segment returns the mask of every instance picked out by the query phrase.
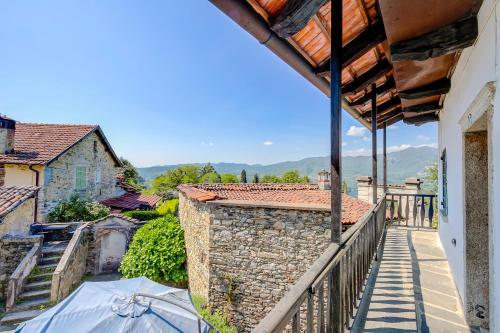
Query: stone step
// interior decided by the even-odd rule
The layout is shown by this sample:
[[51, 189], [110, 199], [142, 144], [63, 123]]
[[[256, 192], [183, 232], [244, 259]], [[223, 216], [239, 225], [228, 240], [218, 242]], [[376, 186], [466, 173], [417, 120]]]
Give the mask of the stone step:
[[26, 301], [16, 304], [14, 308], [9, 311], [9, 313], [11, 313], [30, 310], [46, 310], [46, 309], [50, 304], [50, 300], [47, 296], [47, 298], [43, 298], [27, 301]]
[[53, 273], [51, 272], [47, 272], [49, 273], [41, 273], [34, 275], [32, 275], [28, 277], [28, 281], [29, 283], [36, 282], [51, 281]]
[[12, 312], [5, 315], [0, 321], [0, 325], [15, 325], [34, 318], [36, 317], [45, 311], [46, 310], [28, 310], [26, 311]]
[[51, 242], [44, 242], [42, 248], [42, 252], [43, 254], [50, 253], [63, 253], [67, 246], [69, 242], [67, 241], [55, 241]]
[[56, 264], [52, 263], [54, 264], [39, 265], [36, 267], [37, 269], [40, 273], [45, 273], [54, 272], [55, 268], [56, 270], [57, 264], [55, 263]]
[[50, 295], [50, 289], [43, 289], [39, 290], [28, 291], [21, 293], [18, 297], [19, 300], [26, 300], [24, 301], [33, 300], [49, 297]]
[[47, 289], [49, 288], [50, 289], [52, 281], [50, 280], [46, 281], [42, 281], [29, 283], [24, 286], [23, 291], [27, 291], [25, 292], [31, 291]]
[[62, 256], [61, 255], [57, 256], [43, 257], [41, 261], [40, 262], [41, 265], [56, 264], [58, 264]]

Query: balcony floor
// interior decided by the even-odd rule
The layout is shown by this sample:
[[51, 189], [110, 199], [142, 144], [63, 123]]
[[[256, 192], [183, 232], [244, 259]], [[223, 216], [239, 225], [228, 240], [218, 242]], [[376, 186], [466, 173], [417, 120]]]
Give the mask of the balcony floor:
[[409, 227], [393, 227], [388, 229], [381, 261], [375, 264], [358, 311], [352, 332], [476, 332], [468, 327], [464, 319], [461, 303], [449, 270], [447, 259], [442, 249], [438, 234], [435, 230], [419, 230]]

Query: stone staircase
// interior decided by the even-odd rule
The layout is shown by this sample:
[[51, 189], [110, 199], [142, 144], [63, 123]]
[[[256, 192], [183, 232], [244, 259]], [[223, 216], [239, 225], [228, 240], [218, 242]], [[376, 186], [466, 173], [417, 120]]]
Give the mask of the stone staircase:
[[20, 323], [31, 319], [42, 313], [50, 307], [50, 295], [52, 280], [52, 276], [68, 244], [68, 241], [44, 241], [42, 248], [42, 257], [39, 263], [28, 278], [22, 292], [18, 297], [15, 307], [8, 312], [0, 321], [0, 326], [10, 326], [14, 327]]

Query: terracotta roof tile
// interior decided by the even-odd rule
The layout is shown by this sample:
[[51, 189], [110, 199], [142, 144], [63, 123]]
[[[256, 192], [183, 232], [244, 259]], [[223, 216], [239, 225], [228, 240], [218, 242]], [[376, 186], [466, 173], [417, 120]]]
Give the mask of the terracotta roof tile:
[[0, 154], [0, 163], [26, 164], [35, 165], [44, 165], [51, 161], [63, 153], [72, 146], [77, 143], [90, 133], [98, 129], [97, 125], [67, 125], [45, 124], [16, 123], [14, 149], [15, 153], [11, 154]]
[[152, 208], [161, 200], [161, 197], [154, 195], [147, 195], [139, 193], [129, 193], [121, 196], [101, 201], [101, 205], [102, 204], [109, 207], [127, 210], [133, 210], [138, 209], [145, 206]]
[[4, 216], [15, 209], [16, 207], [20, 205], [25, 201], [35, 196], [40, 188], [33, 186], [14, 186], [8, 187], [2, 186], [4, 187], [0, 187], [0, 217]]
[[[177, 188], [190, 199], [202, 202], [217, 200], [230, 200], [298, 204], [303, 204], [324, 205], [326, 209], [330, 207], [331, 197], [330, 191], [320, 190], [318, 186], [313, 184], [201, 184], [195, 185], [182, 185]], [[342, 216], [343, 224], [355, 224], [373, 205], [347, 195], [342, 195]]]

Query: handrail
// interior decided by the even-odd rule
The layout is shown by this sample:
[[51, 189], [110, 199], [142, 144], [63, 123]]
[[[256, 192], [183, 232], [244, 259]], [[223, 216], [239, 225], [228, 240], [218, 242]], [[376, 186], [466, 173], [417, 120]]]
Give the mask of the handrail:
[[396, 193], [392, 192], [386, 194], [386, 199], [389, 203], [389, 218], [391, 224], [403, 224], [406, 226], [411, 226], [419, 228], [432, 228], [434, 216], [437, 209], [437, 195], [433, 194], [424, 194], [418, 193], [414, 194], [402, 193]]
[[11, 275], [9, 279], [7, 290], [6, 309], [9, 310], [15, 306], [17, 297], [21, 292], [25, 282], [26, 278], [31, 274], [32, 270], [36, 267], [41, 251], [41, 247], [40, 243], [36, 243], [25, 256], [19, 264]]
[[[383, 234], [383, 227], [377, 230], [375, 223], [382, 224], [384, 219], [377, 219], [377, 214], [382, 211], [385, 217], [386, 202], [385, 204], [385, 197], [380, 199], [376, 205], [362, 218], [342, 235], [340, 245], [331, 243], [326, 250], [299, 279], [288, 292], [276, 305], [268, 315], [254, 328], [253, 333], [282, 332], [292, 319], [294, 323], [292, 330], [296, 332], [300, 331], [300, 309], [304, 302], [307, 298], [312, 299], [312, 295], [316, 294], [317, 290], [321, 296], [325, 279], [332, 271], [345, 257], [348, 251], [352, 249], [352, 245], [359, 240], [361, 234], [369, 224], [373, 224], [374, 234], [374, 241], [370, 243], [376, 248], [370, 250], [372, 257], [376, 251], [379, 241]], [[313, 325], [312, 310], [313, 304], [312, 300], [308, 302], [307, 324], [309, 329]], [[368, 266], [364, 265], [364, 270], [368, 271]], [[369, 247], [364, 247], [368, 251]]]

